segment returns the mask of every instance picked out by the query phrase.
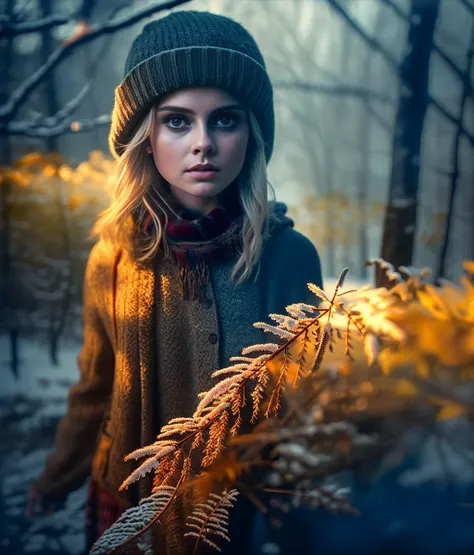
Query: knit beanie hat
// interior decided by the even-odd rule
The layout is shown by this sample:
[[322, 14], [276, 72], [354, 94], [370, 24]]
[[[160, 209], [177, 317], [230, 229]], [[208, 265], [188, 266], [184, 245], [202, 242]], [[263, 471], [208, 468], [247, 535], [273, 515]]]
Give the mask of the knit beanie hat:
[[244, 27], [230, 18], [207, 12], [186, 10], [174, 12], [165, 17], [148, 23], [133, 43], [126, 61], [124, 78], [115, 91], [115, 100], [109, 137], [109, 145], [114, 156], [119, 157], [142, 118], [152, 105], [165, 95], [175, 90], [187, 87], [201, 86], [216, 87], [226, 91], [252, 110], [259, 123], [264, 138], [266, 161], [270, 160], [274, 142], [274, 122], [273, 91], [263, 57], [254, 39]]

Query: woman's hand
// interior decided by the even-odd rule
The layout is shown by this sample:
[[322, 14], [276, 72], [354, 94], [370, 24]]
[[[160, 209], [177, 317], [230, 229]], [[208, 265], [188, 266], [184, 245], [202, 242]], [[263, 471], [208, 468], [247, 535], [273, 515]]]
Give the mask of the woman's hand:
[[29, 518], [34, 518], [37, 516], [42, 516], [49, 515], [63, 508], [64, 506], [65, 499], [60, 501], [56, 500], [48, 500], [37, 488], [35, 484], [32, 484], [28, 491], [28, 495], [26, 511], [26, 516]]

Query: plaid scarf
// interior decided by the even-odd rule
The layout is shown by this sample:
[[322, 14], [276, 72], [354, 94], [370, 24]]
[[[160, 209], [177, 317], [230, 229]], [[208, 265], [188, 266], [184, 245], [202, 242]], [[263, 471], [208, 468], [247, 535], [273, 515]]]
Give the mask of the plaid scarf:
[[[184, 299], [206, 301], [205, 289], [209, 281], [209, 261], [232, 255], [241, 251], [241, 234], [243, 222], [243, 218], [241, 210], [237, 203], [233, 203], [225, 208], [221, 207], [216, 207], [208, 214], [204, 216], [199, 213], [185, 209], [179, 215], [179, 219], [169, 220], [165, 228], [167, 240], [168, 251], [167, 255], [174, 260], [178, 267], [179, 293]], [[154, 224], [149, 215], [144, 222], [144, 231], [149, 234]]]

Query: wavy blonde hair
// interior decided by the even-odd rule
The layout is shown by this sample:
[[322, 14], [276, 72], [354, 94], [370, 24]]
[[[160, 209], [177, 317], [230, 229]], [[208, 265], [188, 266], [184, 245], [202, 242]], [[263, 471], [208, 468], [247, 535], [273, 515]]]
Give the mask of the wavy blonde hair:
[[[165, 181], [158, 172], [152, 158], [146, 151], [156, 120], [156, 105], [147, 113], [116, 163], [115, 172], [112, 179], [111, 201], [108, 207], [100, 213], [92, 229], [92, 235], [97, 236], [114, 245], [129, 250], [134, 249], [137, 254], [137, 260], [142, 262], [154, 257], [161, 247], [167, 252], [166, 225], [169, 213], [175, 213], [172, 205], [177, 205], [167, 189]], [[252, 112], [248, 110], [249, 122], [249, 141], [243, 168], [232, 186], [236, 186], [243, 211], [242, 248], [230, 278], [237, 283], [241, 283], [248, 279], [260, 258], [264, 242], [269, 234], [269, 226], [274, 217], [272, 207], [275, 201], [273, 188], [268, 181], [263, 137], [257, 120]], [[137, 230], [148, 215], [153, 221], [154, 225], [151, 233], [145, 237], [140, 235]], [[268, 201], [267, 186], [273, 192], [273, 200]], [[164, 226], [159, 217], [160, 211], [164, 216]]]

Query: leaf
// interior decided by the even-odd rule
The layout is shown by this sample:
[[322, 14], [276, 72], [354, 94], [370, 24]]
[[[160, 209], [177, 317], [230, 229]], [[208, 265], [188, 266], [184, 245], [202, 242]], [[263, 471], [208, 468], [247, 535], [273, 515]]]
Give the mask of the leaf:
[[439, 421], [455, 418], [462, 415], [466, 414], [466, 409], [460, 405], [456, 403], [445, 403], [442, 407], [438, 413], [436, 419]]
[[327, 297], [323, 289], [320, 288], [320, 287], [313, 283], [307, 283], [307, 286], [309, 290], [319, 298], [324, 301], [326, 301]]
[[367, 358], [368, 364], [370, 367], [374, 363], [378, 355], [380, 350], [378, 340], [376, 336], [371, 333], [367, 333], [364, 338], [364, 352]]
[[395, 390], [398, 395], [414, 397], [418, 394], [418, 390], [413, 383], [406, 379], [402, 379], [397, 382]]
[[467, 260], [469, 261], [464, 261], [462, 266], [464, 271], [465, 271], [471, 275], [472, 276], [474, 276], [474, 260]]
[[417, 296], [423, 306], [436, 318], [442, 320], [449, 320], [451, 316], [449, 309], [440, 295], [433, 286], [426, 286], [425, 292], [421, 290], [417, 291]]
[[73, 212], [77, 210], [77, 209], [80, 205], [83, 198], [83, 196], [79, 194], [76, 193], [71, 195], [67, 203], [67, 207], [69, 211]]

